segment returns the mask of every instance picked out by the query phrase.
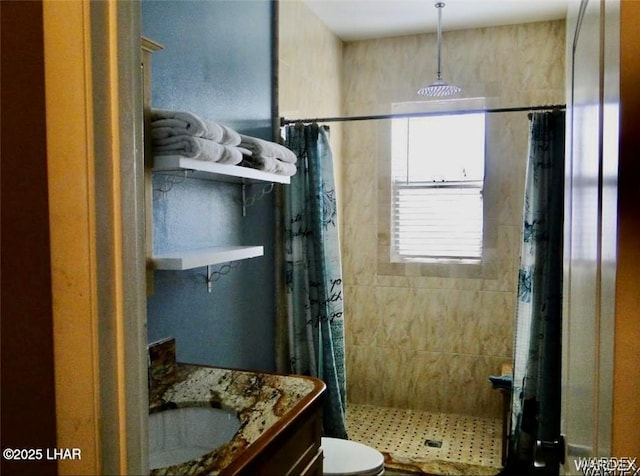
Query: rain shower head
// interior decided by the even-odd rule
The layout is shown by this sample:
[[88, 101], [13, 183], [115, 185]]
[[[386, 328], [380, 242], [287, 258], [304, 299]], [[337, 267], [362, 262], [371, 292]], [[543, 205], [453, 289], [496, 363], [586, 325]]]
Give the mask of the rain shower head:
[[444, 97], [457, 94], [462, 91], [460, 87], [446, 83], [441, 77], [441, 46], [442, 40], [441, 17], [442, 9], [446, 4], [442, 2], [438, 2], [434, 5], [438, 10], [437, 39], [437, 77], [436, 81], [429, 85], [418, 90], [418, 94], [428, 97]]
[[438, 79], [433, 83], [418, 90], [418, 94], [429, 97], [442, 97], [451, 96], [457, 94], [461, 92], [461, 88], [457, 86], [449, 84], [442, 80]]

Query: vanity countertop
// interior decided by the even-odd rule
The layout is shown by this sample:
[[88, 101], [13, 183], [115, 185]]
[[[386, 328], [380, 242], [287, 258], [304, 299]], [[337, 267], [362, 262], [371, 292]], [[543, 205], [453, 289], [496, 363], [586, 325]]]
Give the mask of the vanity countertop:
[[229, 442], [197, 459], [174, 466], [152, 470], [151, 475], [180, 474], [188, 475], [199, 474], [216, 475], [233, 473], [256, 454], [280, 431], [290, 425], [295, 418], [322, 395], [325, 385], [319, 380], [309, 377], [244, 371], [186, 364], [177, 364], [173, 381], [156, 383], [149, 392], [150, 412], [186, 407], [203, 406], [229, 409], [236, 413], [241, 422], [241, 427]]

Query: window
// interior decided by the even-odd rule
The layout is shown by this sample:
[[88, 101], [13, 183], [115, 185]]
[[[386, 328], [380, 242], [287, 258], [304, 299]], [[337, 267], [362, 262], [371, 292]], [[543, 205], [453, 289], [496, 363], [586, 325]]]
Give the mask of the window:
[[446, 114], [426, 117], [397, 118], [392, 120], [392, 141], [391, 260], [398, 262], [414, 261], [421, 262], [453, 260], [480, 260], [482, 256], [483, 226], [483, 206], [482, 201], [484, 177], [485, 135], [485, 113], [459, 114]]

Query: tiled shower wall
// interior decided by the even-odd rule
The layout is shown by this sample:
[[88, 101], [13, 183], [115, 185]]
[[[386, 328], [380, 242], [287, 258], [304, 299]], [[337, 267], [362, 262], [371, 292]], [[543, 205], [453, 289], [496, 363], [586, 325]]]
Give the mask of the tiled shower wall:
[[[341, 79], [343, 44], [305, 5], [301, 0], [289, 0], [279, 2], [279, 111], [281, 116], [290, 119], [341, 116], [343, 111]], [[343, 174], [341, 165], [342, 129], [340, 124], [330, 124], [330, 135], [338, 192], [342, 191], [341, 178]]]
[[[344, 205], [343, 209], [344, 279], [346, 289], [348, 396], [350, 402], [481, 416], [500, 416], [501, 396], [491, 389], [486, 377], [499, 372], [500, 364], [511, 359], [528, 127], [526, 112], [488, 116], [485, 203], [486, 259], [482, 266], [460, 266], [390, 265], [388, 256], [389, 188], [389, 121], [349, 124], [344, 127]], [[558, 21], [472, 30], [445, 32], [442, 54], [444, 78], [463, 87], [462, 97], [486, 97], [488, 107], [564, 103], [564, 22]], [[346, 115], [390, 112], [392, 102], [417, 101], [415, 90], [435, 79], [435, 35], [422, 35], [345, 44], [343, 95]]]
[[[481, 266], [441, 266], [389, 264], [389, 120], [341, 123], [341, 143], [331, 145], [341, 165], [341, 239], [344, 277], [348, 400], [353, 403], [492, 417], [500, 416], [501, 398], [490, 386], [486, 377], [499, 372], [501, 363], [511, 360], [528, 125], [526, 113], [492, 114], [487, 120], [487, 141], [485, 205], [485, 259]], [[435, 34], [431, 34], [337, 44], [334, 37], [300, 1], [280, 2], [280, 112], [299, 111], [303, 116], [380, 114], [391, 112], [392, 103], [417, 101], [416, 89], [435, 80]], [[564, 103], [564, 20], [461, 31], [445, 31], [442, 53], [444, 78], [463, 87], [462, 98], [486, 97], [488, 107], [499, 107]], [[335, 88], [341, 89], [340, 106], [335, 106]], [[341, 65], [331, 63], [341, 56]]]

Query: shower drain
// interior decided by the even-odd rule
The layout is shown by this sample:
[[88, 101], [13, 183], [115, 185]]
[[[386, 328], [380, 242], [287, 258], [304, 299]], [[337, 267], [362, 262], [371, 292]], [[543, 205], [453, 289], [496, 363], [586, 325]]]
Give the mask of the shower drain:
[[425, 445], [429, 447], [436, 448], [441, 448], [442, 446], [442, 441], [436, 440], [427, 439], [425, 442]]

